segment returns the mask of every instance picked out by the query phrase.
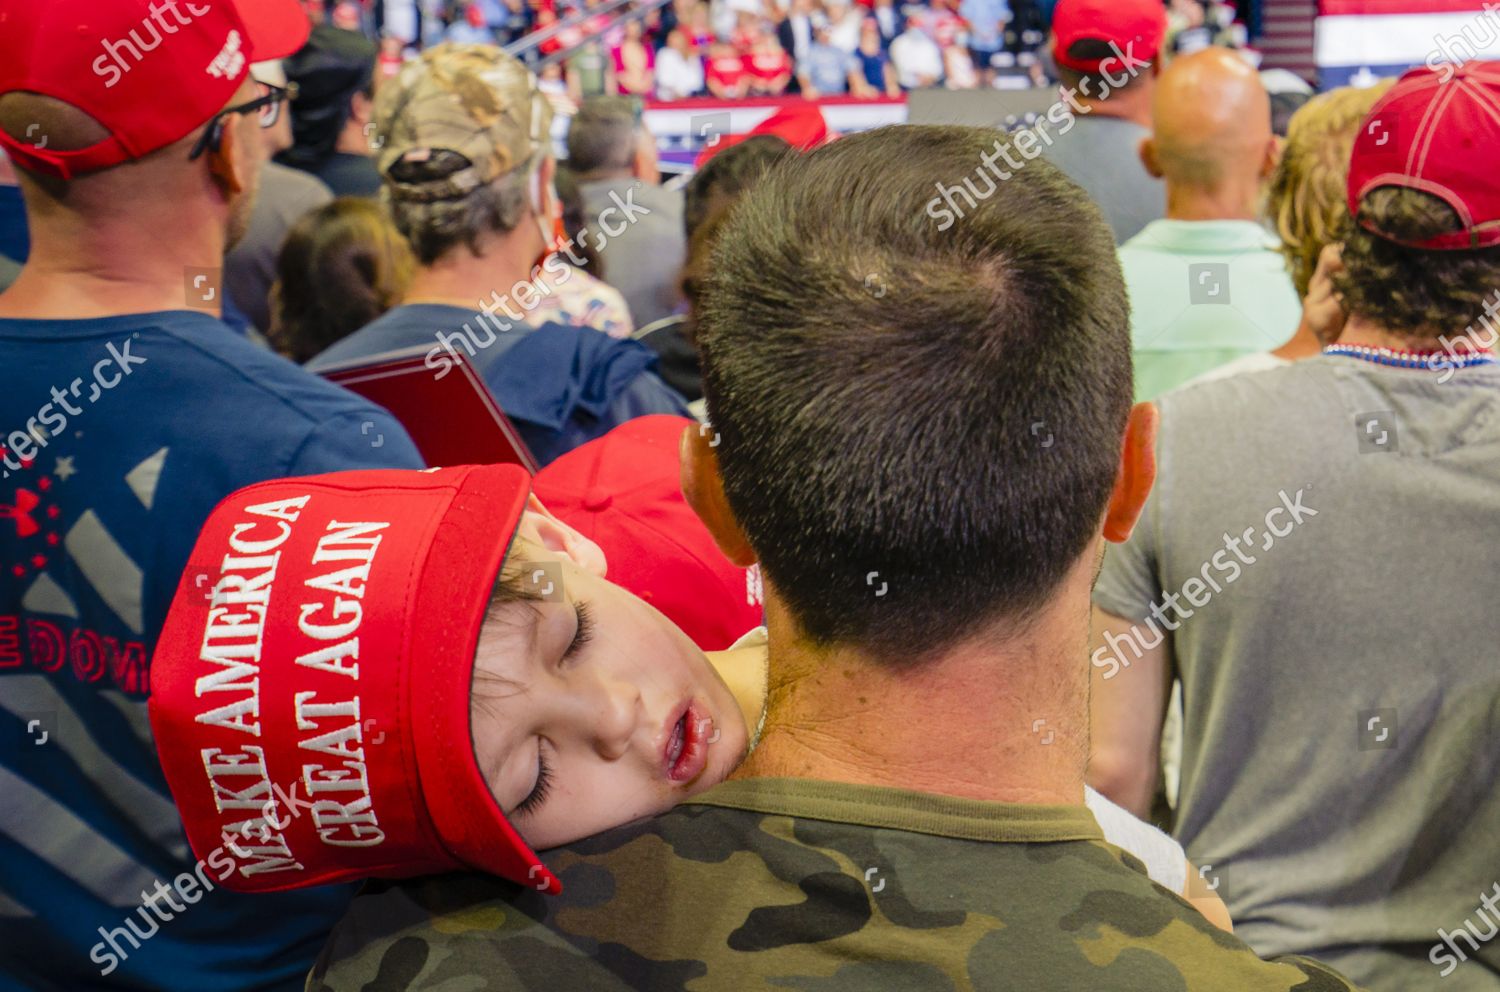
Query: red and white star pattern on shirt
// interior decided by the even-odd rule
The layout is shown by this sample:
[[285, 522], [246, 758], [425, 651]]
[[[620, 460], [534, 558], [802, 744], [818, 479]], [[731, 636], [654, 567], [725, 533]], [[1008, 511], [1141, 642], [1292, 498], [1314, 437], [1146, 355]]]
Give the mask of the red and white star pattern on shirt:
[[[22, 554], [8, 567], [15, 577], [24, 577], [31, 572], [43, 570], [50, 560], [47, 552], [61, 544], [61, 538], [54, 528], [63, 511], [52, 501], [55, 481], [51, 475], [42, 475], [23, 484], [17, 484], [12, 492], [0, 491], [0, 501], [10, 497], [10, 502], [0, 502], [0, 528], [14, 526], [16, 538], [22, 542]], [[35, 459], [21, 460], [23, 473], [30, 472]]]

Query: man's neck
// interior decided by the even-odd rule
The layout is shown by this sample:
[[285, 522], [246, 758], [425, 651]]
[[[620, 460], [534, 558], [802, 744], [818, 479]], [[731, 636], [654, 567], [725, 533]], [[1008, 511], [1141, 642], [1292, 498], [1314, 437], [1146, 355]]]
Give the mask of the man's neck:
[[1291, 339], [1281, 346], [1273, 350], [1270, 354], [1285, 361], [1294, 362], [1320, 354], [1323, 346], [1316, 333], [1303, 318]]
[[371, 148], [370, 137], [356, 121], [350, 120], [340, 133], [334, 149], [335, 153], [364, 156], [369, 157]]
[[771, 659], [767, 718], [760, 745], [731, 778], [791, 777], [886, 787], [978, 800], [1034, 804], [1077, 804], [1082, 802], [1087, 746], [1086, 598], [1076, 603], [1055, 602], [1027, 631], [1001, 643], [981, 637], [910, 671], [881, 665], [848, 648], [818, 649], [801, 640], [785, 610], [768, 594]]
[[[225, 235], [222, 221], [179, 203], [172, 207], [143, 189], [146, 201], [112, 214], [98, 213], [86, 219], [74, 214], [55, 214], [42, 220], [30, 212], [32, 248], [29, 261], [8, 292], [0, 297], [0, 317], [39, 319], [86, 319], [130, 314], [191, 309], [220, 316]], [[172, 216], [170, 233], [162, 230], [160, 217]]]
[[1138, 86], [1130, 89], [1113, 91], [1106, 99], [1095, 99], [1076, 94], [1074, 99], [1086, 112], [1086, 116], [1118, 119], [1128, 121], [1149, 129], [1152, 125], [1150, 87]]
[[1230, 181], [1215, 189], [1191, 187], [1168, 180], [1166, 218], [1171, 220], [1192, 221], [1226, 221], [1233, 220], [1256, 221], [1258, 217], [1256, 207], [1259, 190], [1259, 181]]
[[[465, 243], [456, 246], [434, 264], [418, 269], [402, 303], [420, 303], [449, 305], [477, 311], [482, 306], [492, 304], [496, 294], [512, 314], [522, 312], [514, 290], [516, 284], [529, 282], [532, 274], [529, 245], [540, 240], [539, 235], [527, 239], [526, 225], [531, 223], [523, 219], [522, 226], [502, 237], [482, 239], [480, 246], [481, 255], [476, 256]], [[495, 312], [504, 317], [503, 309]], [[534, 254], [541, 255], [539, 246]]]
[[615, 169], [602, 169], [576, 175], [575, 180], [580, 183], [588, 183], [610, 181], [614, 182], [631, 180], [635, 178], [634, 171], [628, 167]]
[[1396, 350], [1443, 351], [1494, 350], [1494, 345], [1482, 324], [1476, 319], [1474, 333], [1466, 336], [1466, 329], [1456, 329], [1449, 333], [1426, 330], [1411, 334], [1393, 331], [1358, 315], [1350, 315], [1336, 343], [1346, 345], [1359, 345]]

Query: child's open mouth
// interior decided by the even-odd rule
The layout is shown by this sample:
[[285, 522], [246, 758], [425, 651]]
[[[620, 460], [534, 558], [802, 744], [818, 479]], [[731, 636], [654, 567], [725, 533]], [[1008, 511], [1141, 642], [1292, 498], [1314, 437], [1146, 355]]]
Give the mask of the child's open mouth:
[[713, 720], [702, 712], [695, 704], [689, 702], [672, 728], [664, 750], [665, 766], [668, 778], [675, 782], [688, 782], [698, 777], [706, 767], [707, 741], [713, 727]]

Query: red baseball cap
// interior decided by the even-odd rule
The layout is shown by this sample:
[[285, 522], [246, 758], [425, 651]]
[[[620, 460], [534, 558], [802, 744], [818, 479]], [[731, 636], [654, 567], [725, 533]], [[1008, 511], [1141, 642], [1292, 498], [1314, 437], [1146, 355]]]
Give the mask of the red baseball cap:
[[696, 425], [689, 419], [664, 414], [636, 418], [547, 465], [533, 480], [536, 495], [551, 513], [601, 546], [608, 563], [608, 578], [654, 606], [685, 632], [702, 650], [722, 650], [764, 621], [758, 568], [745, 569], [730, 563], [686, 501], [681, 491], [679, 442], [685, 430]]
[[1373, 190], [1389, 186], [1418, 190], [1440, 198], [1458, 214], [1464, 229], [1419, 241], [1397, 238], [1362, 220], [1361, 225], [1376, 235], [1413, 248], [1433, 250], [1469, 250], [1500, 245], [1500, 188], [1493, 179], [1493, 162], [1500, 149], [1500, 63], [1473, 61], [1461, 65], [1419, 68], [1406, 73], [1372, 108], [1354, 142], [1348, 179], [1348, 204], [1352, 215], [1358, 218], [1360, 201]]
[[516, 466], [494, 465], [417, 471], [358, 471], [261, 483], [236, 492], [215, 508], [199, 535], [154, 654], [149, 712], [157, 750], [193, 850], [229, 889], [266, 892], [374, 876], [402, 877], [471, 867], [554, 894], [562, 887], [506, 819], [477, 765], [470, 729], [471, 683], [478, 637], [490, 595], [530, 492], [528, 473]]
[[0, 131], [0, 146], [24, 168], [67, 179], [138, 159], [182, 139], [223, 110], [248, 75], [251, 63], [289, 56], [303, 45], [311, 32], [308, 17], [295, 0], [0, 0], [0, 95], [21, 91], [51, 97], [89, 114], [112, 134], [95, 146], [69, 151], [48, 147], [46, 134], [18, 139]]
[[[1113, 61], [1118, 61], [1126, 71], [1149, 64], [1159, 54], [1167, 29], [1165, 7], [1161, 0], [1059, 0], [1053, 16], [1054, 58], [1059, 65], [1082, 73], [1096, 73]], [[1071, 46], [1082, 39], [1114, 44], [1119, 53], [1093, 59], [1070, 58], [1067, 53]]]
[[717, 142], [701, 151], [694, 163], [695, 170], [701, 169], [718, 153], [751, 137], [762, 135], [773, 135], [784, 140], [799, 152], [809, 151], [834, 139], [820, 108], [810, 102], [803, 101], [778, 109], [745, 134], [722, 136]]

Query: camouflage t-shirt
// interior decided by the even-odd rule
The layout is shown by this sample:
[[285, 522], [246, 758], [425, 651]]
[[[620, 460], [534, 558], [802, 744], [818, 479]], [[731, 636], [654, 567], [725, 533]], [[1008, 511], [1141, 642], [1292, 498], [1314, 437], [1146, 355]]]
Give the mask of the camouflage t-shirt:
[[454, 875], [367, 886], [333, 934], [308, 982], [309, 991], [374, 992], [402, 989], [457, 990], [804, 990], [810, 992], [969, 990], [1184, 992], [1342, 992], [1355, 987], [1320, 964], [1299, 957], [1264, 963], [1239, 940], [1211, 925], [1186, 902], [1150, 881], [1138, 860], [1106, 843], [1084, 806], [1021, 806], [797, 779], [728, 781], [674, 811], [550, 852], [545, 859], [565, 886], [557, 898], [481, 875]]

